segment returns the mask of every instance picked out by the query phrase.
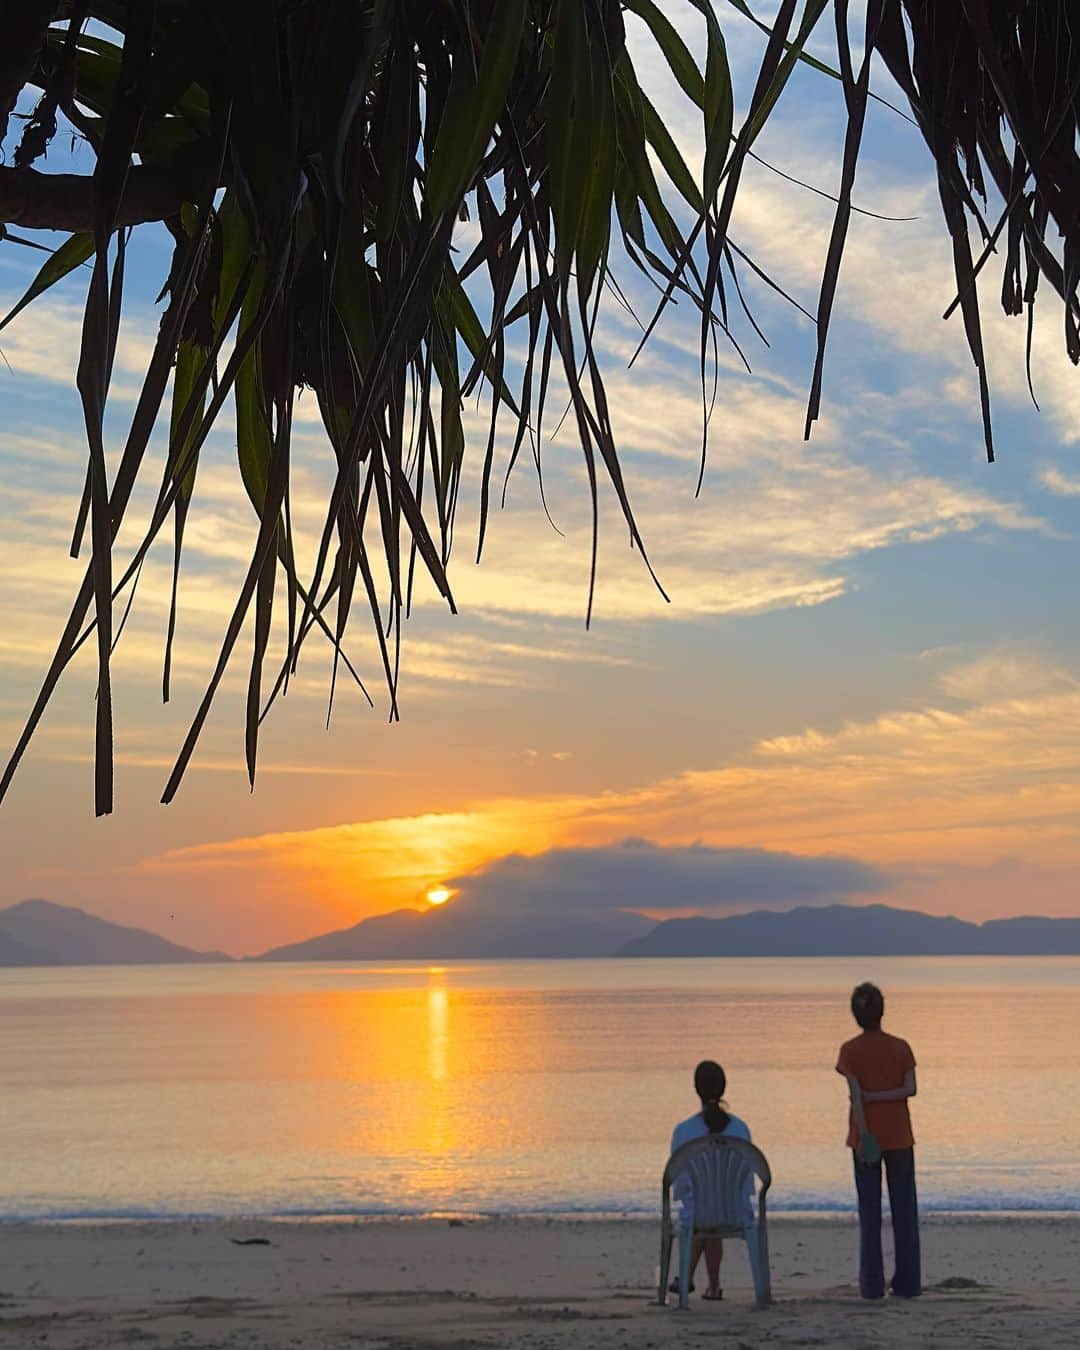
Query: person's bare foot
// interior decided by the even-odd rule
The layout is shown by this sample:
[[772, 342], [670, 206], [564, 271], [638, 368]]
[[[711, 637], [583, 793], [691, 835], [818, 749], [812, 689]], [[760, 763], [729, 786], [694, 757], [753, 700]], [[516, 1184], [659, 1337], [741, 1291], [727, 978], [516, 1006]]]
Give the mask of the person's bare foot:
[[723, 1298], [723, 1292], [720, 1287], [706, 1289], [702, 1296], [704, 1300], [711, 1301], [721, 1301]]

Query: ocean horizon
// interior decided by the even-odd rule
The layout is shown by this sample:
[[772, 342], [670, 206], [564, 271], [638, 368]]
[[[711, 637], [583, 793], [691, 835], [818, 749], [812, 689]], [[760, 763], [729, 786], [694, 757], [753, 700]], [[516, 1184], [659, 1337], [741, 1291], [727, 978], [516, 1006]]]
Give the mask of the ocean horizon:
[[887, 992], [886, 1026], [911, 1041], [918, 1061], [919, 1093], [913, 1104], [922, 1210], [947, 1214], [1080, 1212], [1080, 1161], [1071, 1142], [1080, 1101], [1080, 1069], [1063, 1027], [1080, 1024], [1080, 958], [739, 958], [692, 959], [399, 962], [40, 968], [7, 971], [0, 989], [0, 1038], [7, 1089], [0, 1136], [9, 1171], [0, 1221], [481, 1216], [655, 1216], [671, 1127], [696, 1108], [689, 1078], [696, 1060], [711, 1056], [726, 1065], [729, 1108], [746, 1120], [774, 1170], [769, 1211], [840, 1216], [854, 1212], [843, 1083], [833, 1070], [837, 1047], [854, 1032], [846, 1002], [852, 983], [874, 977]]

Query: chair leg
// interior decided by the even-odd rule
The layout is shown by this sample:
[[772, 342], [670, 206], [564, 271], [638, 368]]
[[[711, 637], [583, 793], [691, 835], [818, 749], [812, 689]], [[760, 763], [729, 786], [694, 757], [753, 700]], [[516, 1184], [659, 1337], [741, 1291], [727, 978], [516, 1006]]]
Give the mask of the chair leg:
[[752, 1272], [757, 1308], [765, 1308], [771, 1304], [771, 1283], [766, 1229], [760, 1227], [747, 1232], [746, 1237], [747, 1250]]
[[760, 1306], [766, 1307], [772, 1303], [771, 1288], [771, 1277], [767, 1231], [767, 1227], [763, 1217], [759, 1227], [759, 1258], [762, 1274], [762, 1292], [760, 1298]]
[[670, 1271], [673, 1234], [671, 1230], [664, 1230], [661, 1235], [659, 1274], [659, 1281], [657, 1295], [657, 1301], [660, 1306], [666, 1306]]
[[680, 1266], [679, 1289], [679, 1309], [684, 1310], [689, 1309], [689, 1289], [691, 1273], [691, 1259], [694, 1246], [694, 1238], [692, 1229], [681, 1229], [679, 1233], [679, 1262]]

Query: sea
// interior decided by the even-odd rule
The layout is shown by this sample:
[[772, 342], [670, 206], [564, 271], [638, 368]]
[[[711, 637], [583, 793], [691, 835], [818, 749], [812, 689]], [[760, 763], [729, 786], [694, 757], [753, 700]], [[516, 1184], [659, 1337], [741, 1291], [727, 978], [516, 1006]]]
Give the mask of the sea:
[[729, 1108], [745, 1120], [772, 1167], [769, 1210], [843, 1214], [854, 1209], [850, 1156], [844, 1147], [847, 1089], [834, 1070], [838, 1045], [854, 1031], [846, 1001], [853, 983], [873, 978], [887, 994], [886, 1027], [910, 1040], [918, 1062], [918, 1097], [912, 1102], [921, 1205], [929, 1211], [1080, 1211], [1080, 958], [729, 959], [272, 964], [7, 970], [0, 972], [0, 1219], [226, 1216], [557, 1214], [586, 1216], [655, 1214], [672, 1126], [697, 1108], [690, 1077], [699, 1058], [716, 1058], [727, 1070]]

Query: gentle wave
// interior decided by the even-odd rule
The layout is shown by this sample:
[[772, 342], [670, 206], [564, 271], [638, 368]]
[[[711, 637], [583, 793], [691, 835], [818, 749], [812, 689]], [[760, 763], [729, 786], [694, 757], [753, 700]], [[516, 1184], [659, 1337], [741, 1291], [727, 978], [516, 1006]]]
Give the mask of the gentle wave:
[[[560, 1203], [546, 1207], [534, 1205], [443, 1209], [408, 1208], [375, 1205], [366, 1207], [289, 1206], [260, 1210], [168, 1210], [138, 1206], [123, 1206], [114, 1208], [30, 1206], [24, 1209], [0, 1212], [0, 1224], [31, 1223], [136, 1223], [280, 1221], [402, 1220], [497, 1219], [648, 1220], [657, 1218], [657, 1211], [632, 1204], [596, 1203], [574, 1206]], [[1043, 1217], [1080, 1214], [1080, 1195], [1022, 1196], [1004, 1195], [996, 1196], [945, 1196], [920, 1205], [922, 1215], [975, 1217], [988, 1216]], [[842, 1218], [855, 1215], [855, 1203], [805, 1195], [768, 1203], [770, 1213], [793, 1217]]]

